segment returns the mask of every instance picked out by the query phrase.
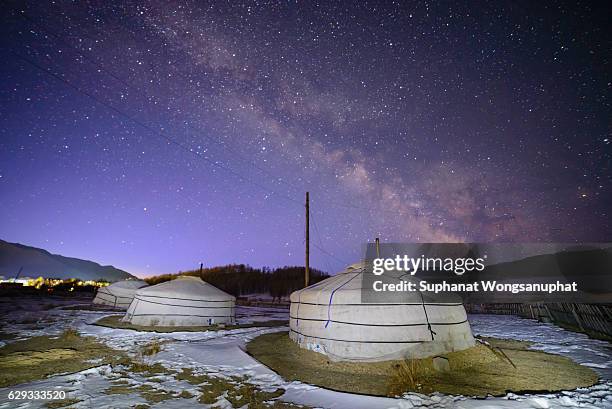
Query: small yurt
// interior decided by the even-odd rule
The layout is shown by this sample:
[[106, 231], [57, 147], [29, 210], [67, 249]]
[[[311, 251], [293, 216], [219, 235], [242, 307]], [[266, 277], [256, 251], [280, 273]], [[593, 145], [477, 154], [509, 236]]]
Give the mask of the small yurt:
[[142, 326], [205, 326], [223, 323], [230, 324], [235, 322], [235, 297], [205, 282], [198, 277], [182, 276], [176, 279], [141, 289], [136, 292], [134, 299], [128, 309], [123, 321]]
[[116, 282], [108, 286], [99, 288], [93, 301], [94, 304], [108, 306], [121, 309], [127, 309], [131, 303], [137, 290], [148, 285], [147, 283], [141, 280], [125, 280], [123, 281]]
[[320, 282], [292, 293], [290, 297], [290, 338], [301, 347], [324, 354], [334, 361], [380, 361], [410, 358], [421, 358], [466, 349], [475, 345], [465, 309], [460, 300], [437, 300], [431, 296], [425, 297], [419, 292], [405, 292], [400, 301], [369, 303], [362, 303], [363, 291], [374, 291], [364, 283], [364, 275], [373, 273], [366, 272], [365, 264], [359, 263], [349, 267], [344, 271]]

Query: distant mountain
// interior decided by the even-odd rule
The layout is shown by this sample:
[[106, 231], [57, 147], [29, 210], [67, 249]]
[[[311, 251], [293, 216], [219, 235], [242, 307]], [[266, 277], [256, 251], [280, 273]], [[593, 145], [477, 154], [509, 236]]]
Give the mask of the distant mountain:
[[116, 268], [112, 266], [102, 266], [95, 262], [52, 254], [45, 250], [16, 243], [9, 243], [0, 239], [0, 276], [7, 278], [15, 277], [21, 267], [23, 267], [20, 277], [31, 277], [36, 278], [40, 276], [47, 278], [77, 278], [83, 280], [98, 280], [103, 279], [111, 282], [135, 277], [125, 271]]

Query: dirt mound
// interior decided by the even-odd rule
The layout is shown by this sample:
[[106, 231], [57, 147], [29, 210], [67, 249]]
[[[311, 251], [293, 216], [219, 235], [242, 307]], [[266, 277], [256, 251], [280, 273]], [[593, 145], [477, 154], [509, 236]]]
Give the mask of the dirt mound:
[[398, 396], [405, 392], [438, 393], [483, 397], [489, 395], [501, 396], [507, 393], [546, 392], [569, 390], [594, 385], [598, 379], [595, 372], [565, 357], [527, 349], [530, 343], [511, 340], [485, 339], [487, 344], [481, 343], [470, 349], [446, 354], [436, 358], [417, 359], [368, 363], [344, 362], [332, 362], [325, 355], [301, 348], [291, 341], [285, 331], [258, 336], [247, 345], [247, 352], [287, 380], [297, 380], [334, 390], [383, 396]]

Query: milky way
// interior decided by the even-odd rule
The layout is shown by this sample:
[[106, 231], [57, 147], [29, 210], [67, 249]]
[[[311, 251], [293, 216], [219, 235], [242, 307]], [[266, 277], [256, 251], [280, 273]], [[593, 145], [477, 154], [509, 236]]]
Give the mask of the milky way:
[[142, 275], [234, 262], [271, 266], [303, 264], [304, 193], [310, 190], [312, 265], [330, 272], [361, 257], [361, 244], [378, 236], [385, 241], [609, 241], [612, 173], [610, 134], [610, 10], [586, 5], [548, 5], [525, 2], [414, 5], [386, 3], [318, 5], [311, 3], [135, 3], [116, 5], [102, 3], [34, 2], [26, 6], [16, 3], [4, 11], [0, 89], [0, 238], [114, 265]]

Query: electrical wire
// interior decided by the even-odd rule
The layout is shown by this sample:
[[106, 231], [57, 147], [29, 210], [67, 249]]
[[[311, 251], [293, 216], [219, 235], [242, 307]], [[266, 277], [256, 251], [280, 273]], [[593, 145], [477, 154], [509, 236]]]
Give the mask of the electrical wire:
[[174, 145], [185, 151], [195, 155], [213, 166], [224, 170], [245, 183], [249, 183], [257, 187], [267, 193], [270, 193], [291, 202], [301, 204], [297, 200], [285, 195], [279, 193], [257, 182], [252, 180], [230, 168], [208, 158], [191, 148], [168, 136], [163, 132], [155, 129], [131, 115], [125, 112], [109, 103], [82, 89], [68, 80], [52, 71], [40, 65], [34, 61], [12, 50], [10, 52], [15, 56], [30, 65], [60, 81], [76, 91], [88, 97], [103, 106], [128, 120], [133, 122], [156, 136], [167, 141], [168, 144]]
[[[44, 31], [54, 37], [66, 46], [71, 48], [82, 58], [97, 67], [99, 71], [108, 75], [119, 82], [126, 87], [133, 90], [144, 97], [147, 102], [151, 96], [160, 99], [155, 95], [148, 95], [142, 90], [108, 69], [101, 63], [89, 57], [79, 49], [63, 39], [63, 36], [50, 29], [46, 25], [31, 18], [22, 11], [16, 14], [25, 20], [39, 27]], [[274, 175], [235, 150], [231, 148], [222, 142], [204, 134], [202, 130], [193, 126], [189, 123], [185, 121], [185, 126], [211, 142], [216, 144], [230, 153], [271, 178], [275, 182], [281, 183], [294, 190], [297, 183], [290, 183]], [[322, 197], [322, 201], [325, 201], [335, 206], [371, 212], [381, 212], [393, 214], [397, 216], [404, 216], [410, 211], [396, 210], [378, 209], [350, 204], [337, 201]], [[193, 81], [178, 71], [174, 73], [180, 77], [189, 82]], [[420, 217], [417, 213], [416, 217]], [[121, 24], [125, 29], [125, 26]], [[79, 24], [74, 25], [79, 26]]]
[[[272, 190], [261, 184], [252, 180], [217, 161], [210, 160], [193, 149], [158, 131], [142, 121], [107, 102], [86, 91], [59, 75], [16, 52], [11, 50], [14, 55], [27, 63], [51, 76], [67, 85], [78, 92], [92, 99], [112, 111], [144, 128], [151, 133], [161, 137], [170, 143], [203, 159], [211, 165], [224, 170], [244, 182], [250, 183], [264, 191], [280, 197], [295, 203], [300, 203], [296, 200]], [[38, 22], [21, 12], [17, 14], [32, 24], [36, 25], [66, 46], [71, 48], [83, 59], [94, 65], [98, 68], [98, 72], [102, 72], [116, 80], [126, 87], [135, 91], [149, 101], [151, 97], [158, 97], [154, 95], [149, 95], [114, 73], [99, 62], [87, 56], [80, 50], [63, 39], [62, 35], [58, 34], [42, 23]], [[218, 145], [249, 164], [256, 169], [268, 175], [273, 181], [285, 183], [292, 188], [296, 188], [282, 179], [278, 178], [230, 148], [225, 144], [206, 135], [202, 135], [208, 140]], [[320, 244], [313, 243], [316, 248], [324, 254], [343, 264], [348, 264], [324, 249], [319, 230], [313, 216], [313, 224]], [[337, 203], [339, 206], [370, 211], [381, 211], [378, 209], [366, 208], [343, 203]], [[198, 133], [203, 131], [194, 128], [187, 122], [186, 126]], [[402, 211], [396, 212], [392, 212], [401, 215]], [[176, 73], [187, 80], [182, 74]]]

